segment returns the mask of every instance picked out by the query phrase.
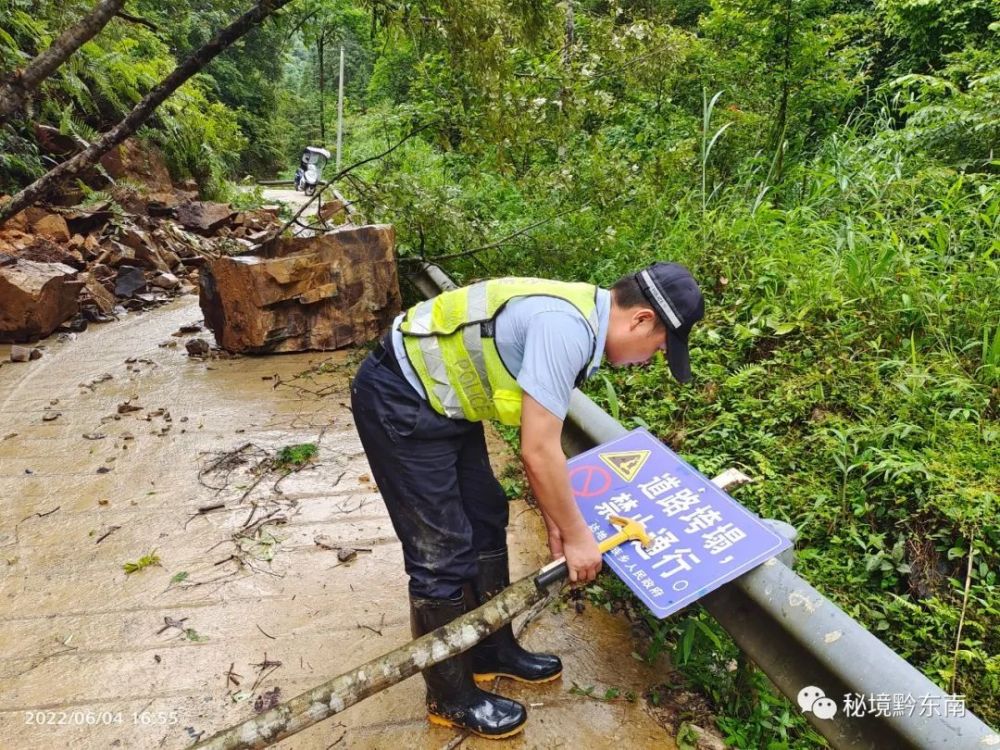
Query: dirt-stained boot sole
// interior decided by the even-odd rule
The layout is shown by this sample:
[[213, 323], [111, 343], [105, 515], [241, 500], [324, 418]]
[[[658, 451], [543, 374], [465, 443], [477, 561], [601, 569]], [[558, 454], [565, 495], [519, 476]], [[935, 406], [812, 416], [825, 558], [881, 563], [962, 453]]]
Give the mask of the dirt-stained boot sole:
[[478, 682], [486, 682], [501, 677], [509, 678], [522, 683], [535, 685], [548, 683], [558, 679], [563, 675], [561, 671], [548, 677], [532, 680], [512, 674], [500, 672], [482, 673], [473, 673], [474, 680]]
[[523, 723], [511, 731], [501, 734], [485, 734], [457, 723], [445, 717], [430, 713], [428, 713], [428, 719], [430, 723], [444, 727], [462, 729], [485, 739], [502, 739], [514, 736], [523, 731], [524, 727]]

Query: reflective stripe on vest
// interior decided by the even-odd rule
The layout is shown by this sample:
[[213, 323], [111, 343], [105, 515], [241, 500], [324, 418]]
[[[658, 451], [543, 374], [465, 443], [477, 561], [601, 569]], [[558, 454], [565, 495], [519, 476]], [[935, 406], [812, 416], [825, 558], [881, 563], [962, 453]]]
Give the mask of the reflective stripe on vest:
[[569, 302], [585, 317], [593, 335], [592, 350], [581, 376], [585, 375], [594, 357], [599, 324], [596, 301], [597, 287], [593, 285], [524, 278], [502, 278], [481, 282], [444, 293], [410, 308], [399, 326], [408, 358], [423, 386], [429, 402], [434, 410], [445, 416], [473, 421], [497, 419], [505, 424], [516, 425], [520, 423], [522, 390], [500, 357], [492, 333], [496, 316], [511, 299], [530, 296], [549, 296]]

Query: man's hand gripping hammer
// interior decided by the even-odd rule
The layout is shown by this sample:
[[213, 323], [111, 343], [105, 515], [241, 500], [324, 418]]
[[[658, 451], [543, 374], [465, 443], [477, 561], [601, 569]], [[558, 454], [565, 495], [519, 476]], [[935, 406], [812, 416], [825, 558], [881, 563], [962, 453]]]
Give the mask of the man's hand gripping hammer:
[[[643, 547], [648, 547], [652, 540], [646, 531], [644, 525], [639, 521], [618, 516], [612, 515], [609, 520], [614, 525], [619, 528], [618, 532], [600, 542], [598, 546], [600, 551], [604, 553], [628, 541], [640, 541]], [[559, 558], [541, 569], [535, 580], [536, 584], [541, 588], [545, 588], [552, 583], [569, 575], [565, 558]]]

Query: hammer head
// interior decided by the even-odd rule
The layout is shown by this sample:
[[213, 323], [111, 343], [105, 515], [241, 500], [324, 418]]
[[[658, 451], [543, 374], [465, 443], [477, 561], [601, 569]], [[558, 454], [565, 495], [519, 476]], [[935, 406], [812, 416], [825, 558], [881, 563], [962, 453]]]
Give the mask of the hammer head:
[[651, 543], [652, 539], [645, 529], [644, 524], [636, 520], [614, 515], [610, 515], [609, 521], [619, 529], [619, 534], [624, 534], [628, 541], [640, 541], [643, 547], [648, 547]]

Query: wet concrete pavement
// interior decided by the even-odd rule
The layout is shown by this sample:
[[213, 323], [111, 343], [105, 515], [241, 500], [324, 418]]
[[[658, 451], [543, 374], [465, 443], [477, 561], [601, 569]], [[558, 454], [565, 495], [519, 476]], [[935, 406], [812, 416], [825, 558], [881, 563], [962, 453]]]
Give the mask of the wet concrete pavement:
[[[296, 190], [292, 187], [284, 188], [268, 187], [262, 191], [266, 207], [273, 207], [280, 208], [284, 206], [292, 213], [296, 212], [311, 200], [314, 196], [307, 196], [302, 192]], [[297, 224], [292, 224], [291, 233], [296, 236], [309, 236], [313, 233], [300, 224], [308, 224], [315, 220], [318, 204], [314, 201], [311, 207], [306, 210]]]
[[[189, 358], [175, 330], [202, 317], [191, 295], [162, 308], [92, 328], [69, 341], [46, 340], [42, 359], [0, 367], [0, 747], [22, 750], [61, 748], [180, 748], [253, 714], [254, 703], [276, 687], [286, 699], [410, 640], [401, 551], [373, 483], [347, 407], [347, 383], [360, 353], [346, 352], [203, 360]], [[526, 627], [526, 645], [560, 652], [567, 666], [562, 680], [535, 689], [503, 682], [499, 690], [529, 704], [531, 715], [525, 733], [502, 743], [465, 738], [462, 748], [605, 747], [674, 748], [673, 742], [637, 702], [596, 700], [570, 691], [575, 684], [602, 696], [608, 687], [640, 693], [661, 679], [632, 657], [628, 624], [591, 606], [581, 615], [571, 607], [546, 610]], [[421, 679], [416, 676], [282, 743], [279, 748], [456, 748], [458, 732], [428, 725], [424, 717]], [[519, 502], [512, 508], [511, 545], [513, 574], [525, 574], [547, 561], [538, 514]], [[318, 443], [317, 461], [283, 478], [267, 464], [283, 445]], [[347, 564], [315, 542], [318, 536], [326, 545], [365, 549]], [[154, 552], [160, 562], [127, 576], [122, 565]], [[0, 361], [7, 361], [9, 347], [0, 346]]]

